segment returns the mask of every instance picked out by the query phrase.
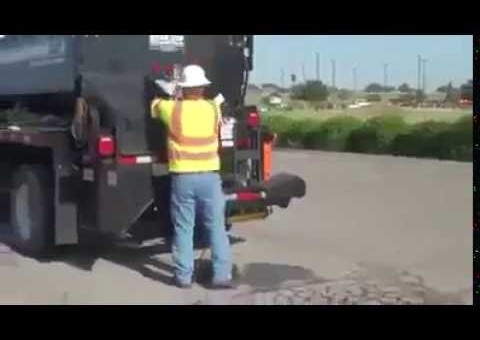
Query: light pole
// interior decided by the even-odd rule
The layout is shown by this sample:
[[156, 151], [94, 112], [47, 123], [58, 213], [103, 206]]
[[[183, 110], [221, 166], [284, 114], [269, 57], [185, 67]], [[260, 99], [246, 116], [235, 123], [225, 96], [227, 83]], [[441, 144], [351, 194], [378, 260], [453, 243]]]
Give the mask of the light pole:
[[385, 89], [388, 85], [388, 70], [389, 64], [385, 63], [384, 66], [384, 87]]
[[335, 88], [336, 86], [336, 61], [334, 60], [332, 60], [332, 88]]
[[422, 79], [421, 81], [422, 65], [422, 56], [420, 55], [418, 55], [417, 64], [417, 91], [420, 91], [422, 88], [422, 83], [421, 85]]
[[353, 70], [353, 88], [354, 92], [357, 92], [358, 78], [357, 78], [358, 76], [358, 72], [357, 74], [358, 70], [357, 67], [354, 67]]
[[423, 91], [425, 95], [427, 92], [427, 65], [428, 61], [427, 59], [423, 59], [422, 61], [423, 73]]

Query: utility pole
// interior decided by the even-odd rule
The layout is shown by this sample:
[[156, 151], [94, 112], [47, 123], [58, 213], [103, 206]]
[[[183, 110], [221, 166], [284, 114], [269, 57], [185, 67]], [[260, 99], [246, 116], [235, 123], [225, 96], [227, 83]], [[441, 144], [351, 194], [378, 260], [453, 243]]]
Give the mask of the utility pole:
[[320, 73], [320, 55], [317, 51], [316, 56], [316, 80], [319, 81], [320, 81], [321, 78]]
[[332, 60], [332, 88], [336, 88], [336, 61], [334, 60]]
[[302, 68], [303, 80], [305, 84], [307, 80], [306, 73], [305, 63], [302, 64]]
[[389, 64], [385, 63], [384, 66], [384, 87], [385, 89], [388, 85], [388, 80], [389, 82], [388, 75], [388, 70]]
[[420, 91], [422, 88], [422, 81], [421, 77], [422, 71], [422, 56], [420, 55], [418, 55], [417, 68], [417, 91]]
[[427, 92], [427, 65], [428, 61], [427, 59], [423, 59], [422, 61], [423, 73], [423, 91], [425, 95]]
[[353, 70], [353, 88], [354, 92], [357, 92], [357, 84], [358, 86], [357, 80], [358, 82], [357, 75], [358, 77], [357, 71], [357, 67], [354, 67]]

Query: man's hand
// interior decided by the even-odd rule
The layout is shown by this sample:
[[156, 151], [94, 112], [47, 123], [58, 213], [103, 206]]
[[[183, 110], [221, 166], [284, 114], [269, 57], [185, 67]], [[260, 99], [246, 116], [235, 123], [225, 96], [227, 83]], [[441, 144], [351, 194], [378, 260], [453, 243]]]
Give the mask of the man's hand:
[[221, 94], [220, 94], [215, 97], [214, 101], [219, 107], [224, 104], [226, 100], [225, 99], [223, 95]]

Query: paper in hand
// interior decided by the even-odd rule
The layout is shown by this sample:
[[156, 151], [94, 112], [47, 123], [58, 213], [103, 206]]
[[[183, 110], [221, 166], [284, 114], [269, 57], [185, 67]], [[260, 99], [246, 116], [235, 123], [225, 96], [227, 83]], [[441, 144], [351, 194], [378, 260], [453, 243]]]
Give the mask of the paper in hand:
[[176, 87], [174, 83], [165, 81], [163, 80], [156, 80], [155, 82], [157, 86], [161, 88], [164, 92], [170, 96], [173, 96], [175, 92], [175, 89]]
[[220, 106], [225, 103], [226, 100], [225, 99], [223, 95], [221, 94], [220, 94], [215, 97], [214, 102], [219, 106]]

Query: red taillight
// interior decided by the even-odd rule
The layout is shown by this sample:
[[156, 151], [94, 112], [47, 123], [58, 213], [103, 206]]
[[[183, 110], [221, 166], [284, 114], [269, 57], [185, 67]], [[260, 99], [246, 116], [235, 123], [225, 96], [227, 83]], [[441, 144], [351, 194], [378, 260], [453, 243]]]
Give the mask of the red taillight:
[[237, 200], [243, 202], [251, 202], [261, 200], [263, 199], [263, 195], [261, 193], [257, 193], [245, 192], [243, 193], [238, 193], [237, 196]]
[[122, 165], [140, 165], [151, 164], [155, 161], [155, 157], [149, 156], [137, 156], [123, 155], [118, 158], [118, 163]]
[[123, 156], [118, 159], [118, 163], [122, 165], [136, 165], [136, 157], [134, 156]]
[[98, 141], [98, 152], [100, 156], [105, 157], [110, 157], [114, 155], [115, 153], [115, 142], [113, 137], [111, 136], [100, 136], [100, 137]]
[[248, 127], [253, 128], [257, 128], [259, 127], [261, 123], [261, 119], [259, 113], [255, 111], [251, 112], [249, 112], [247, 118], [247, 123]]
[[264, 192], [257, 193], [253, 192], [241, 192], [239, 193], [232, 194], [226, 196], [226, 200], [229, 202], [233, 201], [244, 202], [255, 202], [263, 200], [265, 200], [267, 196], [268, 195]]

